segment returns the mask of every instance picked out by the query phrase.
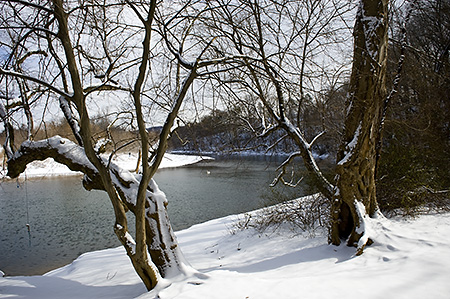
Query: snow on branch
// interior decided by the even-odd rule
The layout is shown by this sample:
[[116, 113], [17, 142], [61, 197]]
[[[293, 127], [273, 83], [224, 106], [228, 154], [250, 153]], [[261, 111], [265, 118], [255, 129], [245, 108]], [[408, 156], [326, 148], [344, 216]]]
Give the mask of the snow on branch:
[[315, 137], [311, 143], [309, 144], [299, 129], [291, 123], [288, 119], [284, 118], [285, 119], [279, 120], [279, 126], [285, 130], [288, 134], [295, 142], [299, 147], [300, 151], [298, 153], [303, 159], [306, 167], [309, 171], [315, 174], [319, 181], [319, 187], [321, 192], [327, 197], [331, 198], [334, 193], [335, 186], [328, 181], [323, 175], [316, 162], [311, 149], [311, 145], [324, 133], [322, 133]]
[[[57, 162], [65, 165], [73, 171], [78, 171], [86, 174], [83, 183], [84, 187], [88, 190], [96, 189], [100, 190], [104, 190], [98, 170], [95, 167], [89, 160], [85, 153], [84, 148], [69, 140], [59, 136], [55, 136], [50, 138], [38, 141], [25, 141], [16, 152], [8, 161], [8, 171], [7, 175], [12, 178], [18, 177], [26, 168], [29, 163], [38, 160], [42, 161], [48, 158], [52, 158]], [[121, 198], [128, 208], [132, 209], [135, 203], [137, 188], [133, 188], [139, 185], [140, 175], [134, 174], [118, 166], [114, 163], [110, 163], [109, 168], [114, 185]]]
[[272, 144], [266, 148], [266, 152], [268, 152], [275, 148], [275, 146], [276, 146], [282, 142], [282, 141], [288, 137], [288, 135], [286, 134], [284, 135], [277, 140]]
[[55, 161], [65, 165], [73, 171], [80, 171], [93, 178], [97, 172], [95, 168], [86, 156], [82, 147], [67, 139], [57, 136], [55, 136], [50, 138], [38, 141], [26, 141], [21, 145], [19, 149], [8, 161], [8, 171], [7, 175], [12, 178], [16, 178], [25, 170], [27, 165], [32, 162], [38, 160], [44, 160], [48, 158], [53, 158]]
[[277, 166], [277, 170], [279, 170], [286, 167], [289, 164], [297, 157], [301, 157], [301, 152], [296, 152], [292, 153], [278, 168]]
[[361, 131], [362, 123], [361, 121], [355, 132], [353, 138], [347, 145], [344, 152], [345, 156], [336, 164], [341, 165], [342, 165], [348, 162], [353, 154], [356, 146], [357, 145], [360, 133]]
[[318, 139], [323, 135], [327, 132], [326, 131], [322, 131], [322, 132], [316, 135], [313, 139], [308, 145], [309, 148], [311, 148], [311, 147], [316, 141]]
[[82, 136], [81, 138], [80, 132], [80, 128], [77, 121], [73, 118], [71, 107], [70, 109], [70, 104], [66, 97], [62, 96], [59, 97], [60, 107], [73, 133], [79, 144], [79, 145], [83, 145]]
[[9, 121], [7, 113], [5, 108], [2, 102], [0, 102], [0, 117], [4, 124], [6, 135], [5, 142], [3, 146], [5, 150], [6, 155], [9, 159], [13, 155], [11, 147], [12, 144], [11, 139], [13, 139], [14, 130], [13, 129]]
[[360, 2], [357, 14], [357, 22], [359, 21], [362, 27], [364, 42], [365, 51], [369, 56], [372, 62], [378, 67], [380, 67], [380, 59], [383, 59], [383, 50], [379, 46], [379, 41], [381, 36], [385, 34], [384, 29], [386, 27], [384, 23], [385, 23], [386, 19], [383, 13], [379, 13], [375, 8], [375, 10], [371, 7], [365, 6], [364, 2]]
[[94, 85], [84, 88], [83, 92], [84, 90], [85, 95], [91, 94], [91, 93], [99, 91], [121, 91], [130, 92], [132, 91], [128, 88], [125, 88], [121, 86], [118, 84], [113, 84], [116, 83], [111, 81], [112, 84], [106, 83], [106, 82], [99, 85]]
[[277, 171], [280, 171], [278, 175], [273, 181], [270, 185], [270, 187], [274, 187], [281, 181], [284, 185], [295, 188], [303, 179], [303, 177], [299, 179], [296, 183], [294, 183], [294, 179], [295, 173], [294, 169], [292, 169], [291, 174], [291, 178], [289, 182], [284, 181], [284, 176], [286, 173], [286, 166], [292, 162], [296, 157], [300, 157], [301, 156], [301, 152], [296, 152], [292, 154], [278, 167], [277, 166]]
[[366, 36], [366, 50], [369, 55], [373, 61], [378, 61], [378, 54], [379, 54], [377, 45], [374, 45], [370, 37], [374, 36], [378, 33], [375, 33], [380, 29], [377, 29], [383, 26], [383, 19], [378, 17], [372, 16], [364, 16], [360, 19], [363, 25], [364, 31], [364, 36]]

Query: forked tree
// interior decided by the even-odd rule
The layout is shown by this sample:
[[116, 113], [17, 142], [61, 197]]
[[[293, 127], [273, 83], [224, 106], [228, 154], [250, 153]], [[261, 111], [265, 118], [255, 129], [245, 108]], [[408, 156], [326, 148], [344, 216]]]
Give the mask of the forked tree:
[[[229, 59], [202, 59], [209, 45], [203, 43], [202, 48], [187, 58], [183, 57], [184, 45], [180, 43], [176, 48], [166, 30], [173, 18], [167, 17], [156, 26], [154, 19], [161, 3], [154, 1], [30, 1], [12, 0], [2, 1], [0, 23], [2, 65], [0, 69], [1, 94], [0, 113], [7, 136], [4, 146], [7, 157], [8, 176], [12, 178], [18, 177], [32, 161], [50, 158], [84, 174], [83, 185], [87, 190], [96, 189], [106, 191], [113, 207], [115, 218], [114, 231], [127, 253], [136, 271], [148, 290], [153, 289], [161, 278], [186, 273], [188, 269], [180, 251], [167, 214], [167, 200], [154, 181], [153, 177], [161, 162], [174, 129], [184, 100], [195, 79]], [[139, 173], [134, 173], [120, 167], [113, 160], [114, 155], [131, 142], [122, 143], [106, 138], [99, 138], [92, 131], [92, 104], [101, 99], [112, 107], [122, 100], [129, 104], [126, 111], [117, 111], [111, 114], [110, 125], [123, 121], [137, 130], [137, 139], [142, 155]], [[59, 112], [71, 127], [75, 142], [56, 135], [36, 141], [36, 132], [45, 129], [45, 113], [56, 101], [60, 106]], [[27, 140], [17, 146], [14, 141], [14, 127], [20, 126], [21, 114], [26, 116], [28, 127]], [[147, 129], [150, 125], [161, 121], [163, 125], [156, 142], [150, 142]], [[136, 228], [134, 237], [129, 233], [126, 213], [129, 209], [135, 216]], [[162, 107], [156, 120], [152, 119], [149, 110], [153, 107]], [[166, 32], [164, 40], [151, 35], [158, 26], [161, 32]], [[161, 65], [174, 65], [172, 74], [163, 71]], [[112, 152], [106, 154], [104, 148], [106, 143], [114, 143]], [[161, 9], [176, 15], [176, 6]], [[189, 30], [184, 30], [180, 39], [188, 40]], [[32, 125], [42, 119], [38, 127]]]

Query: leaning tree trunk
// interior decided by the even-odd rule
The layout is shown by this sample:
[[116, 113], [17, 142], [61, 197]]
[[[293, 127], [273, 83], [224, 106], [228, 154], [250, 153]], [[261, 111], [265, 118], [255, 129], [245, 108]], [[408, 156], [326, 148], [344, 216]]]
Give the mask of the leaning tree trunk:
[[167, 211], [168, 202], [164, 193], [160, 191], [154, 180], [152, 179], [149, 185], [149, 191], [150, 195], [147, 200], [151, 203], [146, 210], [146, 222], [147, 246], [152, 260], [157, 267], [162, 277], [169, 278], [180, 273], [184, 273], [187, 264], [178, 246], [177, 240], [171, 225]]
[[338, 164], [336, 168], [337, 177], [335, 194], [331, 211], [332, 223], [330, 238], [331, 243], [339, 245], [342, 239], [347, 239], [347, 245], [358, 247], [358, 253], [362, 253], [364, 246], [372, 241], [366, 233], [365, 220], [375, 215], [378, 209], [376, 198], [375, 178], [376, 160], [376, 145], [380, 130], [382, 104], [385, 96], [385, 82], [387, 43], [387, 13], [388, 0], [361, 0], [358, 10], [354, 30], [355, 39], [353, 65], [347, 102], [347, 112], [342, 142], [337, 157]]
[[[146, 193], [145, 214], [145, 238], [148, 251], [154, 264], [163, 278], [168, 278], [181, 273], [185, 273], [188, 264], [184, 258], [179, 248], [177, 240], [171, 225], [167, 211], [168, 202], [164, 193], [160, 190], [155, 181], [151, 179]], [[121, 183], [121, 187], [116, 189], [122, 199], [122, 201], [133, 214], [136, 214], [136, 206], [132, 198], [129, 198], [128, 193], [133, 192], [132, 189], [136, 189], [137, 182], [130, 181]], [[85, 188], [89, 190], [101, 187], [92, 182], [88, 182], [84, 181]], [[117, 178], [119, 174], [115, 171], [113, 171]]]

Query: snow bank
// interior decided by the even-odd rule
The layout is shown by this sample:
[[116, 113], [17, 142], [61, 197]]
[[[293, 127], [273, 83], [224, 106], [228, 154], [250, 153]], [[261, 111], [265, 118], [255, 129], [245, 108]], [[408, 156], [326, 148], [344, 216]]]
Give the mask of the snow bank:
[[0, 298], [12, 297], [29, 298], [158, 298], [163, 299], [174, 298], [181, 299], [196, 298], [325, 298], [448, 298], [450, 294], [450, 219], [450, 214], [420, 216], [417, 220], [389, 220], [382, 217], [374, 226], [374, 244], [366, 249], [362, 256], [355, 257], [355, 248], [328, 246], [324, 236], [312, 239], [286, 231], [268, 235], [260, 235], [251, 229], [236, 231], [231, 228], [238, 216], [231, 216], [203, 223], [177, 233], [181, 248], [191, 265], [207, 276], [202, 278], [198, 276], [175, 279], [164, 283], [165, 287], [148, 293], [134, 271], [122, 247], [84, 254], [69, 265], [40, 276], [0, 278]]
[[[46, 177], [63, 176], [80, 175], [82, 172], [74, 172], [64, 165], [56, 162], [53, 159], [49, 158], [42, 161], [35, 161], [29, 164], [26, 169], [26, 175], [28, 178], [35, 177]], [[178, 167], [196, 163], [206, 159], [211, 159], [210, 157], [189, 155], [174, 154], [166, 153], [162, 161], [160, 168]], [[138, 156], [139, 155], [131, 153], [129, 154], [124, 154], [118, 155], [112, 160], [122, 168], [132, 171], [135, 170], [137, 164]], [[5, 177], [6, 175], [6, 170], [0, 170], [0, 178]], [[21, 174], [21, 178], [25, 178], [25, 174]]]

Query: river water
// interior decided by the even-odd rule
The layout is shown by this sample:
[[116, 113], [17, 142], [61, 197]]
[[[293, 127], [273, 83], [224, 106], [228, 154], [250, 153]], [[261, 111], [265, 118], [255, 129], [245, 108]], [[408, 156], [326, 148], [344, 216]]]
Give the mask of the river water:
[[[80, 176], [68, 177], [32, 179], [17, 181], [1, 181], [0, 189], [0, 269], [8, 275], [32, 275], [41, 274], [69, 263], [83, 253], [96, 250], [121, 246], [112, 229], [114, 221], [113, 210], [105, 192], [83, 190]], [[174, 230], [180, 230], [211, 219], [252, 210], [262, 206], [264, 197], [270, 192], [268, 186], [275, 174], [274, 170], [276, 163], [255, 159], [241, 159], [206, 161], [191, 166], [159, 170], [155, 179], [161, 190], [165, 192], [169, 202], [168, 211]], [[134, 226], [133, 215], [129, 213], [130, 229]], [[29, 231], [26, 224], [30, 225]]]

